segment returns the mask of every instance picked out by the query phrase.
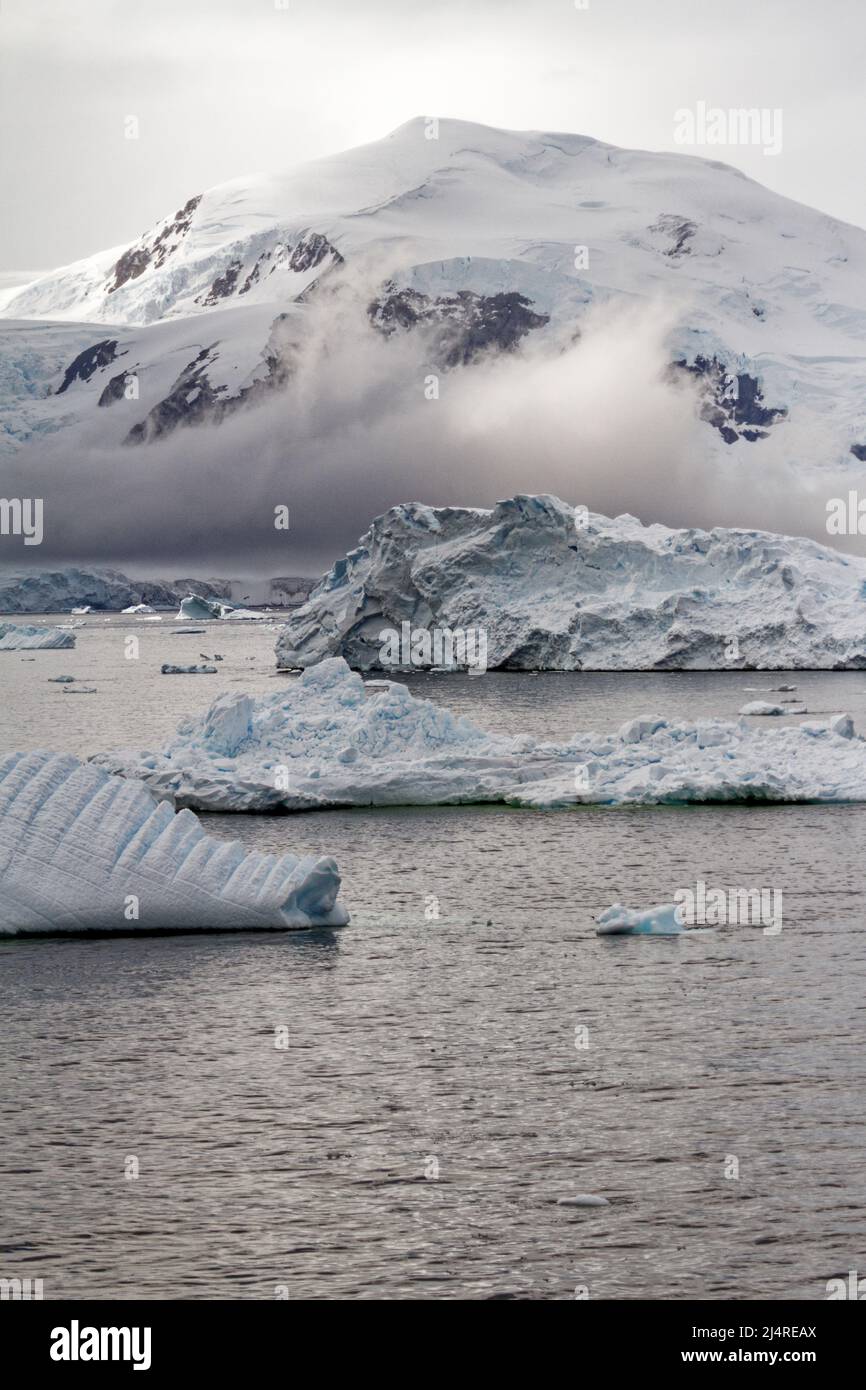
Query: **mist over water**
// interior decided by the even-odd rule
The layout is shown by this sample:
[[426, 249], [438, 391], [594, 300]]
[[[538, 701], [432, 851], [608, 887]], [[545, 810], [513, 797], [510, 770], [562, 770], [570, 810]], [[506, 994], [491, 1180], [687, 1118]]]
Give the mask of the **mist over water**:
[[[669, 525], [743, 526], [801, 535], [827, 543], [826, 499], [847, 493], [850, 477], [825, 472], [808, 481], [790, 465], [783, 431], [720, 460], [708, 449], [709, 426], [699, 420], [695, 384], [671, 380], [669, 336], [683, 305], [672, 301], [597, 306], [582, 320], [578, 341], [533, 342], [530, 334], [517, 352], [486, 357], [471, 366], [442, 372], [434, 364], [434, 343], [424, 330], [385, 338], [366, 321], [374, 278], [364, 272], [336, 292], [313, 296], [290, 348], [292, 372], [286, 385], [255, 406], [242, 408], [219, 426], [182, 427], [156, 443], [107, 449], [97, 443], [99, 419], [27, 447], [3, 462], [4, 494], [45, 498], [45, 538], [42, 546], [26, 548], [12, 537], [4, 547], [5, 562], [26, 565], [93, 563], [156, 572], [320, 573], [355, 544], [374, 517], [400, 501], [485, 507], [516, 493], [548, 492], [612, 516], [624, 511]], [[274, 509], [289, 506], [291, 529], [275, 530]], [[438, 377], [438, 398], [428, 399], [430, 375]], [[840, 548], [862, 548], [859, 538], [841, 539]]]

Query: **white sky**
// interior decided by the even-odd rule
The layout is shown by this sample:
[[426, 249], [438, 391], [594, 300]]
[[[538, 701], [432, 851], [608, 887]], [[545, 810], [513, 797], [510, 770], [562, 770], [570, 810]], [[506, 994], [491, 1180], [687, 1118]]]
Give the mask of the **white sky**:
[[[777, 158], [742, 145], [691, 151], [730, 161], [777, 191], [866, 226], [866, 3], [858, 0], [592, 0], [584, 12], [571, 0], [0, 0], [0, 186], [3, 190], [0, 271], [45, 269], [132, 239], [203, 188], [248, 172], [277, 168], [379, 137], [414, 115], [448, 116], [515, 128], [575, 131], [626, 146], [675, 150], [673, 111], [704, 101], [710, 106], [783, 108], [784, 145]], [[139, 140], [124, 139], [124, 119], [133, 114], [141, 124]]]

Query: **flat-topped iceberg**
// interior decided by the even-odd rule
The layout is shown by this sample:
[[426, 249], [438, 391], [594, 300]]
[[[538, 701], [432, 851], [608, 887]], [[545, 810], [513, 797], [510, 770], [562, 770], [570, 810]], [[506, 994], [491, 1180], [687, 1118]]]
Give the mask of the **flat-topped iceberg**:
[[0, 622], [0, 651], [41, 650], [70, 648], [75, 646], [75, 636], [71, 630], [54, 627], [42, 627], [31, 625], [17, 625]]
[[[628, 514], [611, 519], [546, 496], [518, 496], [491, 509], [435, 508], [415, 503], [395, 507], [377, 519], [352, 552], [332, 568], [286, 625], [277, 642], [277, 664], [282, 667], [307, 667], [326, 656], [341, 655], [360, 671], [393, 669], [395, 665], [436, 665], [436, 641], [450, 649], [454, 633], [483, 643], [487, 668], [564, 670], [866, 668], [866, 561], [806, 540], [757, 531], [717, 527], [710, 531], [647, 526]], [[407, 624], [409, 642], [395, 643]]]
[[337, 900], [340, 879], [334, 859], [263, 854], [205, 834], [196, 816], [187, 810], [177, 813], [164, 801], [158, 801], [141, 783], [112, 776], [92, 764], [84, 765], [71, 756], [38, 752], [10, 754], [0, 761], [0, 934], [106, 931], [281, 929], [343, 925], [349, 917]]
[[578, 733], [565, 743], [541, 742], [531, 737], [494, 734], [430, 701], [416, 698], [399, 682], [376, 682], [372, 688], [340, 658], [331, 658], [289, 680], [279, 692], [259, 699], [243, 693], [222, 693], [203, 715], [185, 721], [167, 749], [157, 752], [122, 751], [98, 755], [99, 764], [125, 776], [140, 778], [159, 795], [196, 809], [219, 811], [299, 810], [358, 805], [428, 805], [493, 801], [538, 808], [568, 807], [584, 803], [621, 804], [717, 800], [866, 801], [866, 741], [855, 735], [849, 716], [782, 727], [716, 720], [681, 723], [658, 718], [634, 719], [613, 733]]

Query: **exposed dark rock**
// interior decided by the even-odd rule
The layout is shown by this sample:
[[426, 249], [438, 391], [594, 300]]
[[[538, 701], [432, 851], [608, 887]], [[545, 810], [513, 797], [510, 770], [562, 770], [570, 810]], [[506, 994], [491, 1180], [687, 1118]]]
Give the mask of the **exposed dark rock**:
[[765, 406], [759, 379], [745, 373], [730, 376], [724, 364], [714, 357], [710, 360], [699, 354], [691, 365], [684, 358], [672, 364], [674, 373], [686, 372], [704, 383], [704, 398], [700, 412], [701, 418], [718, 430], [725, 442], [731, 444], [742, 438], [751, 443], [766, 437], [770, 426], [787, 416], [787, 407], [773, 408]]
[[850, 448], [850, 453], [860, 461], [866, 461], [866, 445], [858, 444], [853, 444]]
[[176, 249], [189, 229], [194, 214], [202, 195], [197, 195], [188, 201], [162, 229], [154, 238], [144, 237], [139, 244], [127, 249], [113, 267], [114, 282], [108, 285], [107, 293], [113, 293], [129, 281], [138, 277], [151, 266], [158, 269]]
[[223, 273], [215, 278], [206, 296], [197, 298], [196, 302], [206, 306], [216, 305], [220, 300], [228, 297], [234, 292], [242, 266], [241, 261], [232, 261], [227, 267]]
[[662, 253], [673, 260], [690, 254], [688, 243], [694, 236], [697, 231], [697, 225], [689, 219], [677, 214], [662, 214], [649, 230], [664, 237], [669, 243]]
[[117, 340], [104, 340], [81, 352], [66, 369], [63, 380], [55, 394], [63, 394], [76, 379], [87, 383], [96, 371], [115, 360], [117, 356]]
[[207, 378], [207, 368], [214, 362], [217, 343], [202, 349], [180, 374], [168, 395], [152, 409], [146, 417], [132, 428], [126, 438], [125, 443], [138, 443], [158, 438], [173, 431], [180, 423], [197, 423], [216, 414], [220, 403], [220, 394], [226, 390], [224, 386], [213, 388]]
[[289, 261], [289, 268], [293, 271], [301, 273], [320, 265], [327, 256], [331, 256], [333, 264], [341, 266], [344, 262], [343, 258], [333, 245], [321, 233], [307, 231], [293, 248]]
[[243, 294], [247, 293], [260, 278], [261, 270], [262, 265], [271, 257], [271, 251], [264, 251], [257, 259], [245, 280], [238, 293]]
[[368, 305], [368, 314], [375, 327], [387, 337], [399, 330], [406, 331], [424, 328], [431, 330], [434, 360], [445, 368], [469, 364], [487, 350], [512, 351], [527, 333], [547, 323], [550, 316], [536, 313], [530, 307], [531, 301], [517, 292], [500, 293], [488, 296], [465, 290], [433, 298], [410, 288], [398, 290], [391, 281], [384, 286], [384, 296]]
[[112, 377], [103, 390], [97, 403], [99, 407], [106, 407], [124, 398], [127, 381], [131, 371], [125, 370]]
[[230, 397], [224, 384], [213, 388], [208, 378], [208, 368], [216, 361], [218, 342], [203, 348], [181, 373], [167, 396], [150, 410], [147, 416], [130, 430], [124, 442], [128, 444], [138, 444], [163, 437], [182, 425], [219, 424], [231, 413], [260, 399], [285, 384], [293, 371], [298, 344], [285, 338], [286, 327], [290, 327], [288, 315], [280, 314], [274, 319], [263, 357], [265, 373]]

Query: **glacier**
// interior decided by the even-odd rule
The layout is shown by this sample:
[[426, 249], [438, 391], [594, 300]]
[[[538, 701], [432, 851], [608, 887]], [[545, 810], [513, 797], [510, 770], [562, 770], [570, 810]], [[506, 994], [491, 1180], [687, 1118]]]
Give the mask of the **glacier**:
[[349, 917], [337, 899], [341, 880], [334, 859], [263, 854], [208, 836], [191, 810], [176, 812], [167, 802], [158, 800], [139, 782], [118, 778], [70, 756], [41, 751], [7, 755], [0, 763], [0, 935], [173, 930], [282, 929], [345, 925]]
[[232, 812], [301, 811], [345, 806], [444, 805], [493, 801], [534, 809], [570, 808], [584, 804], [619, 805], [719, 801], [866, 801], [866, 745], [847, 714], [782, 727], [709, 719], [686, 724], [655, 717], [633, 719], [611, 733], [579, 733], [562, 743], [488, 732], [434, 702], [416, 698], [399, 682], [366, 683], [342, 658], [329, 658], [288, 680], [284, 689], [259, 699], [240, 692], [222, 692], [203, 714], [186, 719], [163, 751], [116, 750], [99, 753], [94, 760], [107, 771], [142, 780], [157, 796], [197, 810]]
[[353, 551], [335, 564], [281, 631], [275, 650], [279, 667], [305, 667], [337, 654], [362, 671], [389, 669], [383, 634], [407, 621], [414, 632], [479, 632], [485, 635], [488, 668], [561, 670], [838, 669], [866, 668], [866, 561], [808, 540], [743, 529], [679, 529], [643, 524], [628, 513], [612, 519], [548, 496], [518, 495], [489, 509], [435, 508], [416, 503], [395, 506], [375, 520]]
[[75, 636], [72, 631], [55, 627], [40, 627], [32, 625], [17, 625], [0, 622], [0, 651], [42, 650], [75, 647]]

